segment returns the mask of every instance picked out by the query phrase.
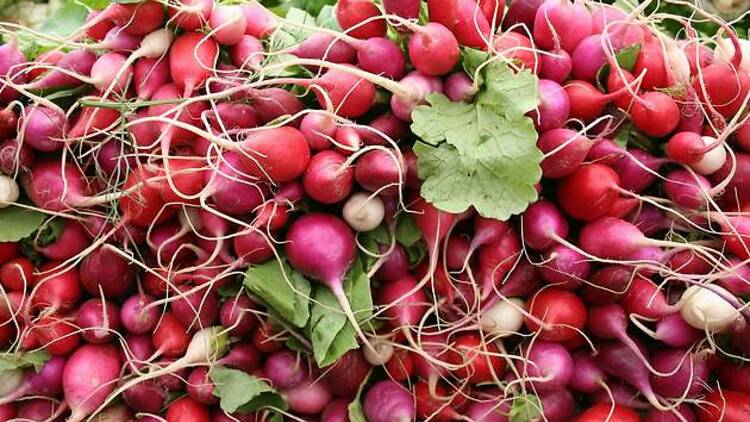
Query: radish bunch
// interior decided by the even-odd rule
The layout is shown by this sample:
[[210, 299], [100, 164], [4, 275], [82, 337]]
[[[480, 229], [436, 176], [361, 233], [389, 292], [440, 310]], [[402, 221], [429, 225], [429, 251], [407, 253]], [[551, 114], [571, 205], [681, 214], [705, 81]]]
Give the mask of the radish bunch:
[[[750, 79], [746, 46], [730, 25], [698, 8], [694, 14], [723, 28], [723, 37], [708, 38], [691, 27], [694, 17], [652, 16], [591, 1], [545, 0], [339, 0], [315, 16], [294, 7], [282, 18], [256, 2], [175, 1], [167, 3], [145, 0], [92, 9], [78, 30], [62, 38], [0, 23], [7, 42], [0, 47], [0, 295], [0, 420], [109, 421], [380, 421], [735, 422], [750, 420], [748, 372], [750, 321], [745, 299], [750, 292]], [[677, 40], [658, 29], [664, 19], [686, 27]], [[37, 36], [43, 47], [30, 49], [23, 41]]]

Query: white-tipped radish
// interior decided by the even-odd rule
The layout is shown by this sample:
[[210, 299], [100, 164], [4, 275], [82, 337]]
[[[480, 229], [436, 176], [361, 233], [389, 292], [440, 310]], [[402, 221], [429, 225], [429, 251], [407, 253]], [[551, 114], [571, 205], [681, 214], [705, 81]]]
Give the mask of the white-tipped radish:
[[[698, 173], [704, 175], [710, 175], [722, 168], [726, 160], [726, 151], [723, 145], [717, 145], [705, 153], [702, 159], [696, 163], [689, 166]], [[703, 140], [704, 144], [708, 146], [717, 142], [716, 138], [708, 136], [704, 136], [700, 138]]]
[[347, 201], [342, 210], [343, 217], [350, 227], [355, 230], [361, 232], [373, 230], [380, 225], [384, 217], [385, 211], [383, 202], [379, 197], [364, 193], [354, 193]]
[[[731, 63], [732, 60], [735, 54], [735, 50], [733, 42], [730, 39], [718, 37], [716, 41], [716, 47], [714, 51], [714, 61], [717, 63]], [[742, 52], [742, 60], [740, 65], [741, 71], [750, 72], [750, 40], [738, 39]]]
[[0, 175], [0, 209], [7, 207], [14, 203], [18, 200], [20, 194], [18, 185], [14, 179], [5, 175]]
[[142, 41], [139, 50], [137, 50], [139, 56], [153, 59], [161, 57], [167, 53], [171, 45], [174, 38], [174, 33], [166, 28], [161, 28], [146, 35]]
[[495, 304], [482, 312], [480, 323], [481, 330], [487, 334], [502, 337], [506, 337], [518, 333], [523, 326], [525, 317], [522, 311], [525, 307], [525, 303], [522, 299], [516, 298], [501, 299]]
[[174, 362], [186, 365], [208, 362], [215, 360], [225, 354], [228, 349], [228, 333], [224, 331], [222, 327], [210, 327], [199, 330], [195, 333], [188, 345], [185, 353], [183, 357]]
[[664, 37], [665, 59], [667, 69], [671, 72], [671, 76], [678, 82], [687, 85], [690, 83], [691, 72], [690, 63], [685, 51], [675, 40]]
[[390, 360], [394, 353], [394, 349], [390, 342], [386, 340], [376, 340], [371, 341], [372, 348], [367, 347], [362, 349], [365, 360], [372, 366], [379, 366], [383, 365]]
[[12, 369], [8, 369], [0, 372], [0, 399], [12, 393], [23, 384], [23, 380], [24, 376], [23, 370], [18, 368], [14, 368]]
[[702, 286], [691, 286], [683, 293], [682, 302], [680, 308], [680, 313], [684, 320], [691, 326], [697, 329], [707, 331], [714, 333], [720, 333], [726, 331], [736, 323], [742, 316], [736, 308], [716, 292], [722, 292], [731, 297], [732, 294], [719, 286], [713, 285], [710, 288]]

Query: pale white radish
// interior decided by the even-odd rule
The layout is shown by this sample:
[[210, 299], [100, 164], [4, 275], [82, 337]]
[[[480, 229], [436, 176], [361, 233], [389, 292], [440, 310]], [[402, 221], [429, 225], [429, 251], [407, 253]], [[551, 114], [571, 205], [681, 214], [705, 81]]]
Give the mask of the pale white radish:
[[382, 339], [376, 339], [371, 341], [372, 348], [368, 347], [363, 348], [363, 354], [365, 359], [370, 365], [375, 366], [383, 365], [390, 360], [394, 352], [394, 348], [388, 340]]
[[[720, 37], [717, 37], [716, 43], [716, 47], [714, 51], [714, 61], [717, 63], [731, 63], [734, 56], [735, 50], [733, 42], [729, 39]], [[742, 60], [740, 66], [742, 71], [750, 72], [750, 40], [742, 39], [738, 39], [742, 52]]]
[[[691, 168], [698, 173], [704, 175], [710, 175], [722, 168], [726, 160], [726, 150], [722, 145], [718, 145], [706, 152], [701, 160], [694, 164], [689, 165]], [[704, 145], [709, 145], [714, 144], [717, 142], [716, 138], [708, 136], [704, 136], [700, 138], [703, 140]]]
[[343, 208], [342, 213], [344, 219], [352, 229], [361, 232], [369, 231], [374, 229], [380, 225], [384, 217], [385, 211], [383, 202], [378, 196], [364, 193], [355, 193], [348, 199]]
[[720, 293], [732, 296], [732, 294], [719, 286], [715, 285], [708, 287], [695, 285], [688, 288], [683, 294], [680, 305], [680, 313], [683, 318], [688, 324], [697, 329], [715, 333], [720, 333], [726, 331], [742, 317], [739, 311], [731, 304], [726, 300], [720, 296]]
[[522, 299], [516, 298], [504, 298], [482, 312], [480, 323], [481, 330], [488, 334], [500, 337], [506, 337], [518, 333], [523, 326], [525, 318], [523, 311], [525, 308], [525, 303]]
[[8, 176], [4, 175], [0, 175], [0, 208], [4, 208], [9, 206], [17, 201], [19, 197], [19, 187], [15, 180]]

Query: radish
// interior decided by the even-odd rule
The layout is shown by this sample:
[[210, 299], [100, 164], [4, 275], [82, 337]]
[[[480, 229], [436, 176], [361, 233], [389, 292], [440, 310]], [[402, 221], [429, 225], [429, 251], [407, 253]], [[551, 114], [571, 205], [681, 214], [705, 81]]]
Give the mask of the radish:
[[518, 333], [523, 325], [524, 317], [522, 310], [525, 309], [525, 302], [521, 299], [515, 298], [511, 298], [506, 300], [501, 300], [491, 307], [483, 311], [480, 321], [480, 325], [483, 332], [494, 336], [503, 337]]
[[748, 409], [747, 404], [750, 400], [750, 394], [743, 393], [729, 390], [716, 390], [709, 393], [704, 397], [705, 405], [697, 408], [699, 422], [710, 422], [720, 420], [727, 422], [740, 422], [746, 420], [750, 415], [750, 409]]
[[325, 204], [334, 204], [343, 201], [351, 192], [353, 188], [354, 170], [348, 166], [347, 158], [335, 151], [321, 151], [312, 156], [303, 176], [303, 184], [306, 192], [312, 199]]
[[170, 5], [167, 10], [171, 20], [179, 27], [187, 31], [194, 31], [200, 29], [202, 25], [208, 21], [214, 8], [214, 0], [179, 0], [176, 5]]
[[[360, 42], [355, 38], [344, 40], [327, 32], [316, 32], [311, 34], [292, 49], [291, 54], [301, 58], [324, 60], [333, 63], [341, 63], [354, 64], [357, 60], [357, 51], [354, 46], [360, 47], [360, 49], [366, 49], [370, 44], [365, 41]], [[385, 47], [385, 43], [379, 43], [373, 43], [374, 47], [386, 48], [392, 53], [391, 46]], [[403, 58], [396, 58], [402, 63], [398, 66], [393, 66], [394, 69], [399, 68], [402, 72], [405, 65]], [[382, 66], [391, 66], [387, 64], [379, 64]], [[354, 44], [348, 44], [354, 40]], [[367, 52], [368, 58], [372, 58]]]
[[584, 281], [588, 279], [590, 268], [587, 258], [575, 250], [567, 246], [558, 244], [553, 246], [543, 254], [544, 263], [540, 269], [540, 275], [543, 280], [548, 283], [564, 289], [571, 290], [578, 288]]
[[[290, 227], [286, 237], [287, 243], [285, 248], [290, 264], [297, 270], [310, 277], [315, 279], [329, 287], [336, 298], [344, 313], [363, 342], [369, 344], [360, 328], [342, 286], [344, 277], [355, 257], [355, 243], [353, 234], [347, 225], [341, 220], [331, 215], [316, 213], [311, 213], [298, 218]], [[328, 239], [325, 246], [317, 241], [322, 238]]]
[[525, 212], [523, 216], [523, 239], [526, 245], [535, 250], [539, 251], [543, 251], [550, 248], [560, 239], [566, 238], [569, 230], [567, 221], [557, 207], [552, 203], [546, 200], [540, 200], [529, 207]]
[[508, 273], [515, 265], [521, 252], [520, 239], [517, 233], [513, 230], [509, 230], [497, 241], [482, 246], [479, 251], [479, 267], [481, 274], [481, 299], [487, 299], [494, 291], [500, 287], [505, 278]]
[[642, 422], [637, 412], [627, 407], [618, 404], [602, 403], [598, 403], [590, 407], [581, 414], [574, 422], [614, 422], [615, 420], [619, 422]]
[[641, 46], [633, 70], [634, 75], [644, 74], [641, 87], [645, 90], [652, 90], [656, 88], [663, 88], [668, 86], [668, 80], [667, 71], [665, 63], [665, 59], [661, 44], [657, 42], [647, 42]]
[[467, 381], [472, 384], [478, 384], [488, 382], [498, 379], [503, 375], [505, 368], [505, 361], [499, 355], [499, 348], [493, 343], [485, 343], [479, 334], [469, 333], [460, 336], [452, 341], [452, 348], [447, 357], [449, 362], [458, 367], [453, 372], [459, 379]]
[[541, 57], [539, 76], [544, 79], [550, 80], [562, 84], [567, 79], [572, 70], [572, 57], [564, 50], [560, 49], [556, 49], [548, 54], [542, 54]]
[[125, 32], [135, 35], [144, 35], [153, 31], [162, 26], [164, 17], [163, 5], [158, 2], [150, 0], [136, 3], [124, 4], [115, 3], [108, 6], [100, 15], [96, 16], [97, 20], [107, 16], [116, 26], [120, 26]]
[[82, 286], [91, 294], [95, 296], [102, 294], [108, 298], [116, 298], [124, 296], [133, 287], [136, 275], [134, 269], [123, 257], [113, 250], [111, 246], [104, 245], [91, 252], [83, 261], [80, 268], [81, 280]]
[[261, 363], [261, 356], [259, 351], [253, 346], [251, 342], [237, 343], [230, 349], [226, 356], [220, 359], [220, 363], [225, 366], [242, 370], [246, 372], [250, 372], [258, 368]]
[[37, 251], [49, 259], [62, 261], [72, 257], [80, 253], [90, 244], [90, 240], [86, 233], [86, 230], [78, 223], [71, 220], [67, 220], [63, 223], [63, 227], [61, 232], [54, 241], [43, 246], [36, 244], [35, 247]]
[[170, 303], [170, 307], [176, 319], [183, 325], [190, 330], [206, 328], [212, 326], [218, 318], [219, 311], [218, 296], [215, 290], [209, 289], [206, 291], [195, 291], [189, 286], [183, 285], [176, 288], [177, 299]]
[[320, 422], [346, 422], [349, 420], [348, 407], [348, 402], [343, 399], [336, 399], [328, 403], [325, 408], [320, 417]]
[[361, 40], [353, 38], [348, 41], [351, 46], [357, 51], [357, 65], [364, 70], [374, 74], [378, 74], [393, 79], [398, 79], [402, 78], [406, 70], [406, 61], [399, 45], [387, 38], [383, 37], [372, 37], [365, 40]]
[[519, 68], [536, 72], [538, 65], [538, 57], [536, 56], [530, 39], [521, 33], [513, 32], [506, 32], [494, 38], [493, 45], [494, 49], [501, 55], [517, 64]]
[[364, 232], [372, 230], [378, 227], [382, 222], [384, 215], [384, 206], [382, 201], [378, 196], [374, 196], [363, 193], [355, 193], [349, 197], [342, 210], [342, 216], [352, 229], [356, 231]]
[[626, 156], [610, 166], [617, 172], [621, 187], [629, 191], [639, 193], [644, 191], [653, 184], [662, 165], [666, 164], [667, 160], [657, 158], [641, 149], [631, 148]]
[[138, 294], [130, 297], [123, 303], [120, 309], [120, 319], [125, 329], [129, 332], [135, 334], [145, 334], [151, 331], [156, 327], [159, 315], [156, 307], [147, 306], [154, 301], [152, 297], [146, 295]]
[[376, 149], [367, 152], [360, 157], [357, 161], [354, 170], [354, 175], [358, 184], [367, 190], [385, 196], [398, 196], [404, 177], [404, 166], [399, 152], [391, 149]]
[[5, 208], [13, 204], [18, 200], [20, 193], [18, 185], [15, 180], [7, 176], [0, 174], [0, 209]]
[[[380, 15], [380, 12], [376, 5], [370, 0], [344, 0], [337, 2], [335, 11], [337, 20], [342, 29], [348, 34], [356, 38], [365, 39], [376, 37], [384, 37], [386, 34], [386, 24], [385, 20], [379, 19], [371, 19]], [[370, 22], [363, 23], [366, 19]]]
[[440, 80], [434, 77], [427, 76], [413, 70], [398, 82], [409, 87], [416, 91], [415, 95], [407, 97], [397, 95], [393, 95], [390, 100], [390, 104], [391, 110], [395, 116], [404, 121], [410, 122], [412, 110], [424, 102], [427, 95], [434, 92], [442, 92], [442, 84]]
[[587, 37], [580, 41], [573, 51], [571, 56], [572, 62], [572, 76], [574, 79], [583, 80], [591, 82], [595, 81], [597, 74], [607, 60], [607, 56], [602, 46], [602, 35], [595, 34]]
[[6, 405], [28, 396], [40, 396], [53, 397], [62, 392], [62, 386], [63, 370], [67, 360], [63, 357], [56, 356], [49, 359], [41, 368], [38, 372], [33, 370], [27, 370], [25, 373], [18, 369], [4, 370], [0, 376], [3, 380], [3, 390], [0, 394], [0, 405]]
[[443, 75], [451, 71], [458, 62], [460, 54], [458, 42], [452, 32], [448, 28], [438, 23], [432, 22], [420, 27], [415, 25], [410, 27], [415, 31], [409, 41], [409, 56], [414, 66], [420, 73], [431, 76], [436, 76]]
[[291, 181], [302, 175], [310, 161], [310, 148], [302, 133], [291, 127], [286, 126], [277, 128], [264, 128], [250, 132], [241, 145], [242, 155], [239, 156], [244, 171], [251, 176], [270, 180], [278, 183]]
[[38, 272], [34, 277], [33, 282], [35, 290], [33, 294], [29, 297], [30, 305], [34, 308], [44, 307], [51, 311], [65, 311], [73, 309], [77, 305], [80, 300], [81, 294], [79, 274], [78, 269], [74, 267], [66, 270], [61, 270], [56, 268], [58, 263], [51, 261], [39, 267]]
[[306, 370], [303, 359], [299, 356], [289, 351], [279, 351], [268, 356], [264, 364], [264, 373], [268, 376], [271, 383], [275, 388], [283, 390], [294, 388], [305, 380], [306, 376]]
[[590, 221], [605, 216], [610, 210], [614, 201], [619, 195], [619, 178], [616, 172], [607, 166], [595, 163], [581, 166], [558, 183], [557, 194], [558, 202], [563, 211], [569, 215], [579, 220]]
[[229, 53], [231, 62], [240, 69], [254, 69], [260, 66], [264, 59], [263, 47], [260, 41], [256, 38], [250, 35], [242, 35], [239, 41], [230, 47]]
[[644, 418], [644, 422], [695, 422], [696, 418], [692, 410], [688, 407], [684, 405], [680, 405], [677, 409], [668, 411], [654, 409], [648, 412]]
[[745, 102], [750, 90], [750, 77], [744, 72], [738, 72], [743, 55], [735, 34], [731, 31], [730, 36], [736, 52], [729, 63], [717, 61], [701, 70], [693, 82], [693, 87], [702, 102], [725, 118], [730, 118], [738, 112]]
[[560, 128], [564, 125], [568, 118], [570, 110], [570, 102], [567, 95], [562, 87], [557, 83], [553, 81], [545, 79], [540, 79], [538, 83], [539, 87], [540, 103], [536, 110], [532, 111], [531, 115], [537, 129], [546, 133], [551, 130]]
[[360, 350], [350, 350], [343, 355], [333, 364], [326, 370], [323, 380], [329, 391], [335, 395], [341, 397], [351, 397], [356, 395], [361, 385], [366, 379], [372, 368]]
[[243, 4], [240, 6], [247, 22], [246, 30], [245, 33], [259, 39], [263, 39], [272, 33], [278, 25], [278, 21], [273, 14], [259, 3], [252, 2]]
[[517, 0], [511, 3], [507, 10], [503, 22], [503, 30], [507, 30], [514, 26], [520, 26], [518, 30], [527, 30], [532, 31], [534, 27], [535, 17], [539, 8], [544, 2], [544, 0]]
[[523, 351], [524, 361], [516, 364], [521, 375], [537, 392], [542, 393], [553, 392], [567, 386], [573, 376], [573, 360], [569, 353], [564, 347], [557, 343], [542, 341], [536, 341]]
[[684, 320], [691, 326], [699, 330], [704, 330], [710, 332], [718, 333], [726, 331], [736, 324], [744, 323], [745, 322], [740, 313], [735, 307], [726, 300], [726, 297], [735, 298], [730, 293], [718, 285], [704, 286], [695, 285], [690, 287], [683, 293], [680, 307], [680, 313]]
[[72, 413], [68, 420], [73, 421], [79, 421], [83, 420], [98, 408], [105, 400], [108, 395], [114, 391], [119, 374], [121, 362], [115, 350], [111, 346], [85, 345], [75, 351], [68, 360], [63, 371], [63, 389], [66, 402], [71, 409]]
[[294, 387], [283, 391], [282, 395], [285, 401], [291, 410], [295, 412], [307, 415], [316, 415], [321, 413], [325, 407], [331, 400], [331, 394], [322, 383], [314, 382], [311, 380], [304, 380], [302, 383]]
[[316, 150], [322, 150], [331, 148], [331, 139], [335, 136], [338, 126], [333, 118], [324, 113], [312, 112], [305, 115], [300, 122], [300, 130], [310, 145], [311, 149]]
[[213, 38], [221, 45], [233, 45], [237, 44], [242, 40], [246, 30], [247, 22], [239, 6], [232, 5], [228, 6], [221, 5], [213, 8], [208, 22], [211, 29]]
[[21, 122], [22, 136], [19, 138], [22, 142], [27, 143], [36, 150], [46, 152], [55, 151], [64, 148], [63, 134], [67, 129], [67, 120], [64, 114], [59, 110], [54, 109], [42, 106], [36, 106], [29, 109], [23, 117]]
[[[586, 324], [588, 317], [587, 311], [581, 299], [572, 292], [555, 287], [551, 287], [537, 292], [528, 302], [528, 315], [526, 319], [526, 326], [532, 331], [539, 331], [539, 339], [547, 341], [563, 341], [570, 340], [576, 337]], [[539, 326], [540, 322], [544, 324]]]
[[445, 94], [451, 101], [458, 102], [462, 101], [465, 102], [471, 102], [477, 92], [477, 88], [474, 85], [472, 80], [463, 72], [455, 72], [447, 77], [444, 82], [444, 88]]
[[[90, 73], [92, 67], [96, 60], [96, 56], [92, 51], [80, 49], [68, 52], [43, 76], [28, 84], [27, 89], [37, 90], [79, 86], [83, 84], [85, 79]], [[72, 76], [67, 73], [81, 75], [78, 77]]]
[[420, 7], [420, 1], [408, 0], [383, 0], [383, 6], [386, 13], [395, 15], [405, 19], [413, 19], [419, 17]]
[[[657, 395], [668, 398], [687, 397], [694, 397], [701, 393], [707, 383], [709, 372], [708, 364], [701, 357], [697, 356], [686, 350], [673, 349], [657, 350], [651, 357], [652, 365], [660, 374], [651, 374], [650, 381]], [[662, 374], [669, 374], [664, 376]]]
[[536, 12], [533, 29], [533, 37], [536, 43], [542, 48], [549, 50], [559, 46], [568, 53], [572, 53], [576, 46], [586, 37], [592, 33], [592, 27], [591, 14], [582, 4], [576, 3], [561, 2], [556, 0], [547, 0], [539, 6]]
[[[583, 80], [573, 80], [564, 85], [565, 93], [568, 97], [570, 102], [570, 117], [580, 119], [585, 122], [589, 122], [600, 116], [604, 113], [605, 107], [611, 102], [621, 100], [623, 96], [628, 96], [629, 86], [613, 86], [609, 87], [610, 92], [606, 94], [601, 93], [594, 85], [587, 81]], [[679, 119], [679, 111], [675, 118]]]
[[537, 145], [542, 152], [545, 153], [545, 158], [541, 164], [543, 177], [555, 179], [567, 176], [574, 172], [583, 162], [594, 142], [582, 135], [572, 130], [564, 128], [559, 128], [547, 131], [542, 134], [537, 141]]
[[169, 71], [170, 66], [168, 57], [153, 58], [143, 57], [135, 62], [133, 69], [133, 85], [139, 99], [146, 100], [150, 99], [159, 88], [170, 82], [171, 77]]
[[363, 405], [364, 412], [369, 422], [410, 422], [415, 420], [414, 403], [413, 399], [409, 392], [399, 384], [389, 380], [384, 380], [376, 383], [368, 390], [364, 398]]
[[648, 135], [656, 137], [662, 137], [667, 135], [676, 129], [679, 123], [680, 112], [678, 107], [674, 100], [667, 95], [660, 92], [647, 92], [641, 96], [639, 101], [634, 104], [631, 111], [631, 119], [636, 126]]
[[712, 186], [706, 178], [699, 175], [692, 174], [685, 170], [675, 170], [667, 175], [663, 188], [665, 193], [675, 204], [688, 209], [698, 209], [705, 208], [707, 205]]
[[109, 342], [114, 336], [113, 331], [117, 331], [120, 327], [119, 310], [115, 304], [103, 302], [99, 299], [89, 299], [79, 307], [76, 319], [78, 325], [84, 330], [81, 334], [84, 340], [90, 343], [97, 344], [101, 344]]
[[[376, 279], [387, 282], [401, 278], [409, 274], [409, 265], [410, 267], [408, 256], [403, 246], [397, 243], [396, 243], [375, 274]], [[381, 245], [379, 249], [379, 253], [385, 253], [390, 249], [385, 245]]]
[[208, 408], [191, 399], [190, 397], [183, 397], [172, 402], [168, 407], [166, 414], [166, 422], [210, 422], [211, 420]]
[[171, 48], [169, 57], [170, 65], [170, 72], [172, 79], [179, 89], [183, 89], [183, 97], [189, 97], [195, 89], [201, 88], [214, 68], [218, 57], [218, 44], [213, 40], [195, 32], [187, 32], [176, 38]]
[[213, 393], [215, 387], [208, 374], [208, 369], [205, 367], [197, 367], [191, 371], [186, 383], [187, 385], [186, 389], [189, 397], [193, 400], [201, 404], [209, 406], [218, 403], [219, 399]]
[[384, 313], [393, 327], [401, 327], [404, 329], [418, 324], [421, 319], [427, 311], [427, 297], [423, 290], [419, 288], [417, 281], [410, 274], [406, 276], [384, 283], [376, 293], [377, 302], [383, 305], [389, 305], [385, 309]]
[[591, 355], [584, 351], [579, 351], [572, 355], [574, 371], [569, 383], [571, 388], [584, 393], [591, 394], [601, 390], [605, 383], [607, 376], [597, 364]]
[[619, 378], [631, 385], [640, 391], [647, 400], [655, 407], [660, 409], [664, 407], [654, 392], [649, 379], [649, 372], [642, 360], [642, 357], [633, 352], [632, 349], [620, 342], [609, 342], [600, 346], [596, 361], [599, 367], [611, 375]]

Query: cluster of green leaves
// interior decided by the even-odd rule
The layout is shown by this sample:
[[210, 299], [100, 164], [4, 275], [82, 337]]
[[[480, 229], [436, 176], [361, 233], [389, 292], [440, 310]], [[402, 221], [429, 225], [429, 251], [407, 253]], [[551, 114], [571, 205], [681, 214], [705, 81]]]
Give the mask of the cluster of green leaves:
[[17, 369], [21, 369], [29, 367], [33, 367], [36, 372], [40, 371], [43, 366], [51, 357], [48, 353], [42, 350], [37, 350], [37, 351], [13, 353], [0, 353], [0, 373], [7, 370]]
[[431, 94], [426, 98], [429, 104], [417, 107], [412, 114], [412, 130], [419, 138], [413, 149], [417, 157], [419, 177], [424, 180], [420, 195], [441, 210], [456, 213], [462, 212], [473, 206], [482, 216], [504, 220], [525, 210], [538, 197], [534, 186], [540, 179], [542, 154], [536, 146], [537, 134], [532, 121], [526, 114], [538, 106], [537, 78], [528, 71], [514, 72], [502, 57], [489, 57], [487, 53], [467, 48], [463, 54], [464, 69], [474, 78], [478, 91], [472, 103], [452, 102], [442, 94]]

